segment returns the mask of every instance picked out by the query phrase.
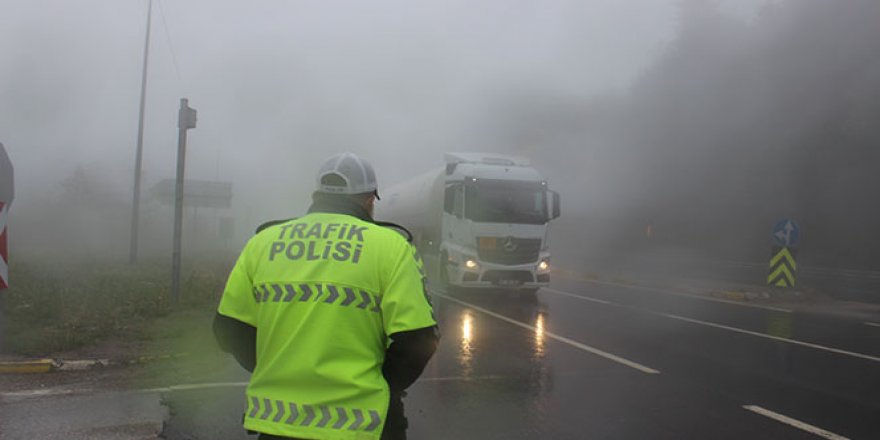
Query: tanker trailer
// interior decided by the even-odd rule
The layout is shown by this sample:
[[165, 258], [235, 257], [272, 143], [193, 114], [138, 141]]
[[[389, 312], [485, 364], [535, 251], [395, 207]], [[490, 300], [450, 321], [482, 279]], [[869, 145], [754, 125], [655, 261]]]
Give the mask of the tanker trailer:
[[495, 154], [471, 153], [446, 153], [444, 166], [382, 190], [383, 198], [376, 206], [376, 218], [401, 224], [411, 231], [416, 245], [428, 262], [435, 261], [432, 281], [448, 288], [483, 288], [502, 287], [533, 291], [550, 283], [549, 221], [560, 216], [559, 194], [549, 189], [546, 180], [524, 158]]

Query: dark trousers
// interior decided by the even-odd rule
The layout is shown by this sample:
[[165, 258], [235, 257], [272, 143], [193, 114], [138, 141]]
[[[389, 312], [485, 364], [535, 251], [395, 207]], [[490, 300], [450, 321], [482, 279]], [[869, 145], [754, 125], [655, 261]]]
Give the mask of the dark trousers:
[[405, 416], [404, 405], [402, 399], [405, 393], [392, 393], [390, 400], [388, 412], [382, 435], [381, 440], [406, 440], [406, 431], [408, 427], [408, 422]]
[[[381, 440], [406, 440], [406, 430], [408, 426], [408, 422], [405, 416], [403, 401], [402, 400], [403, 394], [393, 393], [391, 396], [389, 407], [384, 428], [382, 433]], [[268, 434], [260, 433], [257, 440], [301, 440], [293, 438], [276, 436]]]

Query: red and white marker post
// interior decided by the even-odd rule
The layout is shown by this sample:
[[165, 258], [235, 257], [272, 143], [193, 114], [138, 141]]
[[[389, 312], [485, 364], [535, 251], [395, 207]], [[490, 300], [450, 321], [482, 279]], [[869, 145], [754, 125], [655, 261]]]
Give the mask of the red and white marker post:
[[7, 235], [7, 229], [8, 207], [7, 203], [0, 201], [0, 289], [4, 289], [8, 287], [8, 258]]
[[14, 198], [14, 183], [13, 166], [1, 142], [0, 144], [0, 290], [9, 287], [8, 266], [7, 229], [7, 223], [9, 208]]
[[7, 223], [9, 208], [14, 198], [14, 183], [13, 166], [8, 156], [2, 143], [0, 143], [0, 354], [5, 353], [5, 329], [6, 325], [5, 308], [5, 294], [4, 290], [9, 287], [8, 268], [7, 227]]

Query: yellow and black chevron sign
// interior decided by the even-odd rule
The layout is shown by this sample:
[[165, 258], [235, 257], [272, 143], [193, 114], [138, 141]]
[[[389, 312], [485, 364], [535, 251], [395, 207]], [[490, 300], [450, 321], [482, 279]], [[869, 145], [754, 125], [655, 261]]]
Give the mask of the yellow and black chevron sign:
[[782, 288], [794, 287], [796, 281], [797, 267], [795, 256], [795, 250], [787, 247], [774, 247], [772, 252], [769, 266], [768, 285]]

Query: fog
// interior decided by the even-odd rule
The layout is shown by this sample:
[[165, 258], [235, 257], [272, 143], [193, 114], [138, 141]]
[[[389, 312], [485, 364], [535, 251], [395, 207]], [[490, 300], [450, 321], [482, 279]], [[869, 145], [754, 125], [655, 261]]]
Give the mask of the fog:
[[[168, 255], [172, 211], [149, 197], [149, 188], [174, 174], [178, 98], [187, 97], [199, 113], [198, 126], [189, 132], [187, 178], [233, 182], [232, 210], [188, 212], [189, 249], [216, 247], [216, 217], [235, 217], [235, 236], [221, 247], [236, 250], [261, 221], [298, 215], [306, 208], [317, 164], [332, 152], [353, 151], [371, 159], [384, 186], [437, 167], [445, 150], [507, 152], [529, 156], [563, 197], [563, 214], [553, 234], [564, 257], [625, 262], [629, 256], [672, 249], [716, 258], [758, 260], [768, 252], [770, 228], [779, 217], [793, 217], [803, 224], [807, 257], [818, 264], [869, 267], [877, 261], [876, 200], [880, 105], [879, 6], [871, 1], [700, 1], [696, 0], [413, 2], [268, 1], [254, 2], [210, 1], [154, 2], [148, 86], [144, 159], [143, 254]], [[15, 164], [18, 194], [11, 216], [10, 245], [15, 250], [53, 251], [59, 248], [109, 255], [125, 255], [127, 248], [146, 0], [6, 1], [0, 24], [0, 137]]]
[[[596, 162], [621, 171], [617, 178], [606, 182], [592, 194], [598, 200], [605, 199], [607, 209], [593, 210], [583, 227], [606, 220], [615, 226], [598, 229], [597, 240], [584, 245], [598, 245], [602, 257], [631, 253], [677, 250], [705, 258], [760, 262], [767, 257], [771, 228], [776, 220], [788, 217], [800, 222], [803, 233], [800, 261], [809, 265], [869, 269], [876, 269], [880, 256], [876, 250], [880, 235], [874, 227], [880, 215], [876, 202], [880, 179], [880, 132], [877, 122], [880, 111], [880, 28], [874, 25], [880, 17], [880, 4], [868, 1], [825, 2], [821, 1], [775, 2], [759, 8], [753, 20], [743, 21], [724, 14], [705, 1], [682, 2], [676, 36], [652, 65], [637, 79], [625, 97], [587, 107], [600, 115], [597, 129], [588, 130], [604, 134], [593, 154]], [[646, 239], [645, 226], [651, 225], [652, 238]]]

